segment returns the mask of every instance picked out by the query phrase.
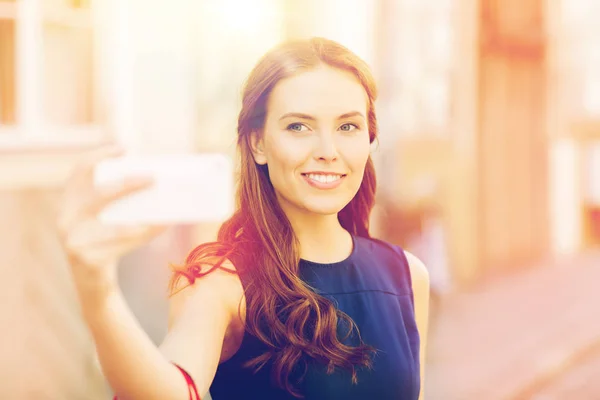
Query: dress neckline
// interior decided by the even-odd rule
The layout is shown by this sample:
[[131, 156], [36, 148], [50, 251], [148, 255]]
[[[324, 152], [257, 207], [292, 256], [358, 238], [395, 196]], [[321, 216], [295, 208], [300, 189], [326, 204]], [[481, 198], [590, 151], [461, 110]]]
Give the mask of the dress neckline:
[[350, 234], [352, 241], [352, 249], [350, 255], [343, 260], [329, 263], [321, 263], [300, 258], [300, 265], [310, 266], [315, 267], [334, 267], [346, 264], [354, 258], [357, 251], [357, 242], [356, 237], [352, 234]]

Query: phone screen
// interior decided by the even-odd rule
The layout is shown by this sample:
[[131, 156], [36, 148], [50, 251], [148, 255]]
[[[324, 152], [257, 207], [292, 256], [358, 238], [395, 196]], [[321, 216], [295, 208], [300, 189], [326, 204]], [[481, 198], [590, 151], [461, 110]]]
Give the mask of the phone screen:
[[94, 176], [95, 185], [118, 181], [128, 176], [149, 175], [154, 178], [154, 183], [151, 187], [127, 196], [112, 203], [98, 214], [100, 221], [109, 224], [188, 224], [223, 221], [232, 214], [234, 206], [234, 180], [233, 159], [222, 154], [127, 156], [117, 159], [105, 160], [96, 166]]

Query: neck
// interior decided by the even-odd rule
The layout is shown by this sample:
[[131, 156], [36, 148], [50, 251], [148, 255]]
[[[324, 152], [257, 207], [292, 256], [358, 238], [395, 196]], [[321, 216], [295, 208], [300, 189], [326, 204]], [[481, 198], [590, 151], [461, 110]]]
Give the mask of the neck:
[[300, 258], [319, 263], [331, 263], [343, 260], [349, 256], [352, 251], [353, 242], [350, 234], [341, 225], [336, 214], [328, 215], [323, 215], [308, 213], [285, 212], [300, 244]]

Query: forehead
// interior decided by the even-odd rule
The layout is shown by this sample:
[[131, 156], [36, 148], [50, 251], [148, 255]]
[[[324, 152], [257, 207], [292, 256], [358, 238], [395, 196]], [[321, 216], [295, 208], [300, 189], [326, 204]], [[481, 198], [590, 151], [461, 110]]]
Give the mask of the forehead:
[[300, 112], [323, 117], [340, 115], [350, 111], [362, 111], [366, 116], [367, 102], [367, 93], [357, 78], [350, 72], [328, 67], [319, 67], [282, 80], [276, 85], [270, 95], [267, 107], [270, 115], [275, 116], [290, 112]]

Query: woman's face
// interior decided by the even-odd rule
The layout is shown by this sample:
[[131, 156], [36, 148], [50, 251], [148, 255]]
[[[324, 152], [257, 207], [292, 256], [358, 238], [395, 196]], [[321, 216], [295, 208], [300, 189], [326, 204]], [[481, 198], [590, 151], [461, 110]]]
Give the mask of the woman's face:
[[269, 98], [263, 135], [253, 136], [253, 151], [256, 163], [267, 164], [271, 181], [283, 210], [289, 212], [314, 213], [324, 215], [336, 214], [350, 202], [360, 187], [370, 151], [370, 143], [367, 119], [368, 98], [365, 90], [356, 77], [350, 72], [323, 66], [280, 81], [274, 88]]

